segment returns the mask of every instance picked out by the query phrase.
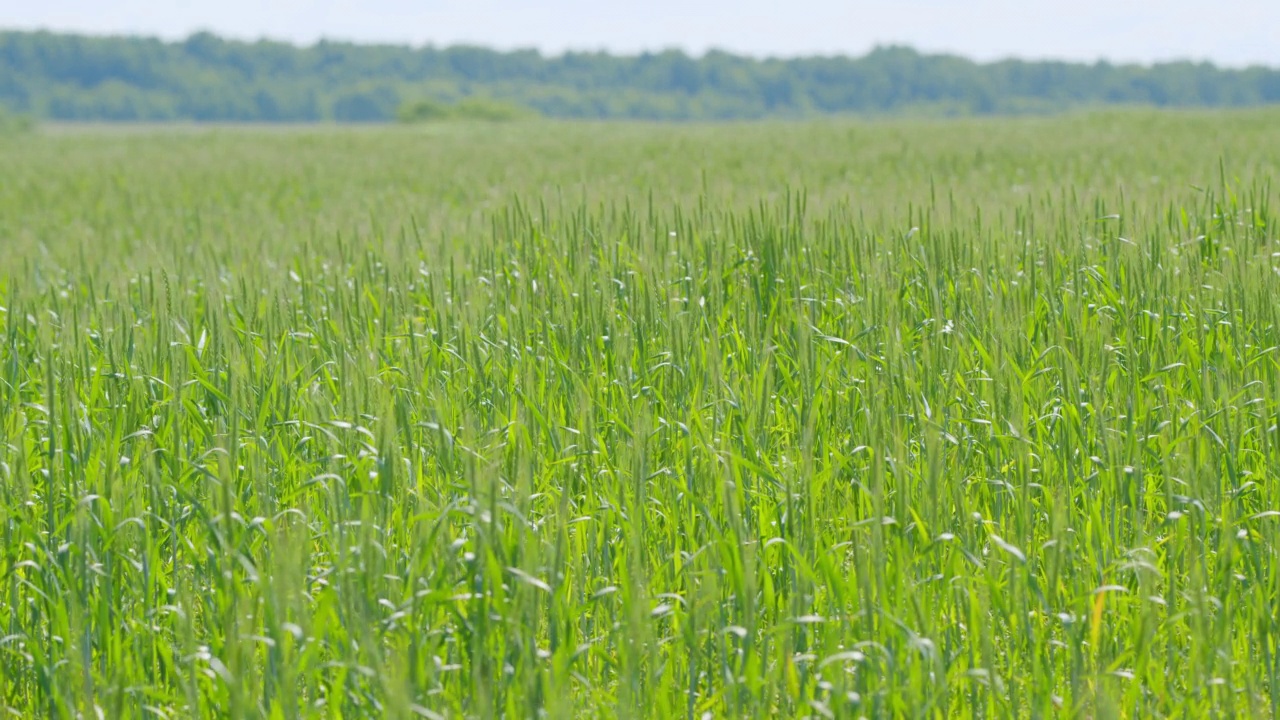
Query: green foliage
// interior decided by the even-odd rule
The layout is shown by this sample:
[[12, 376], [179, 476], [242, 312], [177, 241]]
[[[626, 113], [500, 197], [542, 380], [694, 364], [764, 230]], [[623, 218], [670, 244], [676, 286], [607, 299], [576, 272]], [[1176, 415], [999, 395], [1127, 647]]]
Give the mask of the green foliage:
[[759, 60], [716, 51], [697, 58], [675, 51], [621, 57], [600, 53], [568, 53], [550, 58], [533, 51], [500, 52], [475, 47], [417, 48], [321, 42], [305, 48], [265, 41], [249, 43], [225, 40], [204, 32], [172, 44], [149, 38], [99, 37], [23, 32], [0, 32], [0, 106], [55, 120], [345, 121], [352, 122], [392, 121], [405, 103], [424, 96], [450, 101], [477, 95], [531, 109], [549, 117], [663, 120], [793, 118], [841, 114], [934, 116], [1041, 113], [1112, 104], [1170, 107], [1230, 107], [1280, 103], [1280, 70], [1257, 67], [1234, 71], [1185, 62], [1151, 66], [1008, 61], [982, 64], [947, 55], [925, 55], [900, 47], [879, 48], [865, 56]]
[[508, 122], [536, 117], [536, 113], [517, 104], [481, 97], [468, 97], [452, 105], [431, 100], [419, 100], [402, 105], [396, 116], [401, 122], [409, 124], [452, 120], [457, 121]]
[[1280, 706], [1280, 432], [1280, 223], [1276, 215], [1280, 114], [1222, 114], [1124, 112], [1072, 117], [938, 122], [692, 125], [444, 122], [430, 131], [74, 131], [37, 135], [0, 155], [0, 714], [16, 717], [925, 717], [1275, 717]]
[[417, 123], [448, 120], [454, 116], [454, 108], [448, 104], [425, 99], [415, 101], [403, 104], [397, 112], [397, 117], [400, 122], [412, 124]]
[[482, 97], [469, 97], [462, 100], [453, 106], [452, 110], [455, 117], [465, 120], [491, 122], [505, 122], [531, 118], [536, 114], [532, 111], [513, 103]]
[[35, 123], [30, 117], [5, 111], [3, 108], [0, 108], [0, 137], [19, 135], [25, 134], [29, 132], [35, 127]]

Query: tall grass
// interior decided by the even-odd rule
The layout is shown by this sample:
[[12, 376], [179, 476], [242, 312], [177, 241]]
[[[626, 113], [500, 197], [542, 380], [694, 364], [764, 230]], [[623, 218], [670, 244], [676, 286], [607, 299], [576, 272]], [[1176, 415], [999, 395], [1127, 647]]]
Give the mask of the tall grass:
[[44, 137], [3, 151], [0, 282], [0, 704], [17, 716], [446, 717], [672, 717], [1271, 716], [1280, 712], [1280, 429], [1280, 229], [1271, 182], [1280, 147], [1274, 113], [1175, 116], [1138, 114], [947, 124], [699, 127], [545, 126], [401, 132]]

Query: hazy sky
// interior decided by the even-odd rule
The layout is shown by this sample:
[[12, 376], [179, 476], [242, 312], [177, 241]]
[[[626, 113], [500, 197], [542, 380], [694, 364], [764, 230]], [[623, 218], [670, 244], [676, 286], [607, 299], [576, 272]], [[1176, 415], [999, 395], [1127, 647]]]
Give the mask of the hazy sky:
[[605, 49], [622, 52], [679, 47], [696, 53], [712, 47], [758, 55], [861, 54], [880, 43], [905, 43], [924, 50], [957, 52], [975, 58], [1024, 57], [1147, 62], [1168, 59], [1208, 59], [1227, 65], [1266, 64], [1280, 67], [1280, 0], [823, 0], [354, 0], [0, 0], [0, 27], [69, 30], [97, 33], [145, 33], [177, 39], [198, 28], [242, 38], [268, 37], [303, 42], [327, 38], [419, 44], [468, 42], [500, 47], [537, 47], [550, 53], [567, 49]]

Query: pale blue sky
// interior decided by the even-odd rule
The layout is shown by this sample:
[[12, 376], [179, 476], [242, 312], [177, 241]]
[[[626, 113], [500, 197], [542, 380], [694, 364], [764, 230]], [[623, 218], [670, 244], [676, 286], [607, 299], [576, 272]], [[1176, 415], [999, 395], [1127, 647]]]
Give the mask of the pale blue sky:
[[622, 52], [679, 47], [698, 54], [711, 46], [755, 55], [860, 54], [880, 43], [906, 43], [924, 50], [956, 52], [979, 59], [1008, 57], [1130, 61], [1205, 59], [1236, 66], [1254, 63], [1280, 66], [1280, 0], [785, 0], [382, 0], [0, 0], [0, 27], [57, 29], [101, 33], [144, 33], [177, 39], [198, 28], [242, 38], [268, 37], [307, 43], [322, 37], [417, 44], [469, 42], [504, 48], [535, 47], [552, 53], [567, 49], [605, 49]]

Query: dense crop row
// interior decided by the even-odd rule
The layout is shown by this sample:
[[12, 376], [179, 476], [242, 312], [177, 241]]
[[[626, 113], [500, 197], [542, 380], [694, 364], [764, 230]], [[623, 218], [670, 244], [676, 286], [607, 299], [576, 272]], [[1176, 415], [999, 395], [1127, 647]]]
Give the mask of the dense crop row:
[[73, 135], [2, 146], [0, 298], [0, 704], [22, 715], [439, 716], [976, 716], [1276, 714], [1280, 697], [1280, 284], [1274, 116], [1128, 116], [953, 125], [683, 128], [549, 126], [361, 134]]

